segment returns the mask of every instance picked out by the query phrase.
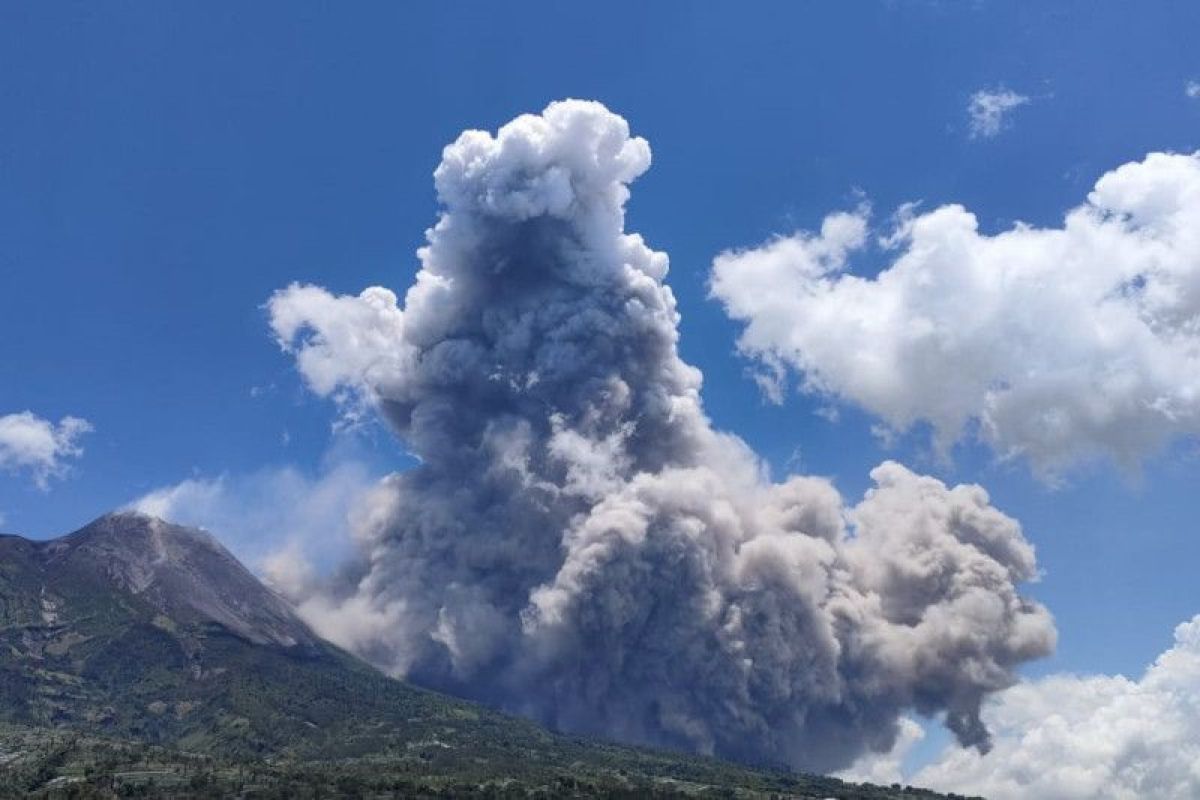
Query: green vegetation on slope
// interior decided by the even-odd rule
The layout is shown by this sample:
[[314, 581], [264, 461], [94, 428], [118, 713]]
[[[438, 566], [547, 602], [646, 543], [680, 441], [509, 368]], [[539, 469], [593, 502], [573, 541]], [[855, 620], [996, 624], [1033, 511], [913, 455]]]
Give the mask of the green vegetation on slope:
[[[847, 785], [835, 779], [748, 768], [702, 757], [628, 747], [552, 733], [535, 724], [393, 680], [336, 648], [307, 636], [293, 647], [270, 642], [299, 621], [266, 617], [267, 634], [255, 642], [256, 607], [277, 600], [256, 583], [248, 597], [223, 596], [209, 550], [204, 553], [206, 591], [222, 609], [247, 609], [242, 634], [196, 615], [184, 601], [152, 592], [158, 561], [129, 566], [75, 557], [58, 543], [32, 543], [16, 537], [0, 537], [0, 797], [226, 796], [261, 797], [657, 797], [938, 798], [925, 791]], [[169, 568], [176, 584], [193, 568], [186, 551]], [[114, 573], [136, 581], [142, 592], [113, 580]]]
[[870, 800], [933, 800], [944, 796], [918, 789], [847, 784], [832, 778], [760, 774], [711, 760], [641, 752], [589, 742], [523, 753], [516, 747], [506, 762], [492, 763], [467, 750], [441, 757], [443, 748], [431, 742], [408, 742], [405, 748], [358, 757], [310, 759], [234, 759], [64, 731], [0, 726], [0, 798], [219, 797], [268, 798], [763, 798]]

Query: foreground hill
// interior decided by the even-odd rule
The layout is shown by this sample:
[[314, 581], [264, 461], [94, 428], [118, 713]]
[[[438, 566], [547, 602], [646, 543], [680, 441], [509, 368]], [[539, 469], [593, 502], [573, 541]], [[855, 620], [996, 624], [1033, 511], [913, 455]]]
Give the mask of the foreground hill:
[[826, 798], [939, 797], [924, 791], [848, 785], [834, 779], [749, 769], [705, 758], [633, 748], [554, 734], [532, 723], [396, 681], [315, 636], [286, 603], [267, 589], [210, 535], [135, 513], [110, 514], [66, 537], [44, 543], [0, 535], [0, 796], [401, 796], [717, 796]]

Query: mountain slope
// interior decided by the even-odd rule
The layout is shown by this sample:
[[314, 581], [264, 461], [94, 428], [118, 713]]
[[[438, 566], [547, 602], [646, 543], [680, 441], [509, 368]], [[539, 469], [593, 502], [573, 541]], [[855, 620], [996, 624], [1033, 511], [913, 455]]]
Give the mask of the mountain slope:
[[318, 640], [295, 616], [288, 604], [268, 590], [207, 532], [174, 525], [137, 513], [109, 514], [75, 533], [44, 546], [51, 571], [87, 572], [139, 597], [176, 622], [216, 622], [253, 643], [314, 646]]
[[[406, 786], [401, 793], [459, 794], [500, 780], [514, 796], [546, 790], [559, 797], [567, 780], [578, 796], [647, 789], [666, 796], [735, 787], [745, 796], [841, 797], [934, 796], [849, 787], [831, 779], [755, 771], [704, 758], [636, 749], [552, 734], [539, 726], [393, 680], [315, 636], [283, 601], [267, 589], [210, 535], [134, 513], [111, 514], [68, 536], [45, 543], [0, 535], [0, 771], [10, 772], [13, 793], [54, 792], [73, 781], [95, 788], [119, 773], [162, 773], [171, 779], [151, 788], [162, 795], [179, 776], [204, 774], [213, 793], [233, 792], [232, 775], [255, 774], [258, 785], [289, 794], [296, 781], [332, 790], [365, 780], [363, 787]], [[155, 770], [143, 768], [152, 751]]]
[[0, 537], [0, 717], [14, 724], [67, 726], [230, 755], [353, 750], [362, 731], [372, 734], [413, 733], [445, 716], [447, 700], [390, 679], [316, 637], [282, 600], [268, 590], [208, 534], [133, 514], [109, 515], [76, 532], [52, 542], [36, 543], [16, 537]]

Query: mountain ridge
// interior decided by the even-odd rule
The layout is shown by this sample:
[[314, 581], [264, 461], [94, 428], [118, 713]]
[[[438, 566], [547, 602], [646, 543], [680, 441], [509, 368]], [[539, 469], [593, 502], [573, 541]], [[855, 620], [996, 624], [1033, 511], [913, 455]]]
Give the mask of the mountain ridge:
[[319, 638], [294, 612], [289, 604], [262, 583], [208, 531], [176, 525], [138, 511], [124, 510], [106, 514], [71, 534], [46, 542], [44, 548], [52, 560], [78, 558], [101, 568], [133, 594], [144, 596], [164, 613], [188, 613], [221, 624], [256, 643], [313, 646]]
[[[298, 780], [326, 787], [318, 795], [341, 796], [339, 786], [373, 787], [385, 796], [470, 796], [499, 781], [515, 796], [694, 796], [722, 786], [737, 796], [819, 798], [941, 797], [925, 791], [858, 787], [833, 779], [730, 764], [705, 757], [643, 749], [554, 733], [533, 723], [395, 680], [315, 635], [280, 597], [261, 583], [209, 533], [127, 510], [107, 514], [67, 536], [37, 542], [13, 534], [0, 536], [0, 748], [41, 755], [30, 761], [0, 759], [0, 769], [25, 775], [24, 792], [53, 794], [54, 781], [95, 783], [98, 763], [144, 764], [147, 751], [175, 777], [200, 769], [215, 795], [234, 791], [231, 775], [252, 772], [263, 785], [291, 797]], [[170, 781], [153, 784], [151, 792], [170, 797]]]

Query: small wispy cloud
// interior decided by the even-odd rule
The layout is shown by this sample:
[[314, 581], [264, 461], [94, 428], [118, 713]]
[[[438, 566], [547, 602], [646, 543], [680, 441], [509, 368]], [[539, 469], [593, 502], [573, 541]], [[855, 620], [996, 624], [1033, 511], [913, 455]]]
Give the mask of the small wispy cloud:
[[1195, 99], [1200, 99], [1200, 81], [1194, 80], [1186, 82], [1185, 89], [1185, 93], [1187, 97]]
[[971, 96], [967, 109], [970, 122], [970, 138], [991, 138], [999, 134], [1004, 128], [1006, 117], [1011, 111], [1030, 102], [1029, 97], [1001, 87], [990, 90], [979, 90]]
[[370, 495], [379, 480], [365, 464], [334, 452], [329, 463], [315, 475], [290, 465], [267, 467], [250, 473], [192, 477], [175, 484], [161, 486], [131, 502], [125, 507], [180, 524], [204, 528], [212, 532], [239, 558], [262, 573], [278, 591], [294, 590], [304, 575], [316, 575], [315, 565], [340, 564], [348, 554], [357, 518], [351, 511], [356, 508], [372, 508]]
[[52, 478], [61, 477], [67, 470], [67, 460], [81, 455], [83, 451], [77, 440], [92, 429], [91, 424], [83, 419], [69, 416], [62, 419], [57, 425], [28, 411], [0, 416], [0, 471], [29, 473], [38, 487], [45, 490]]

